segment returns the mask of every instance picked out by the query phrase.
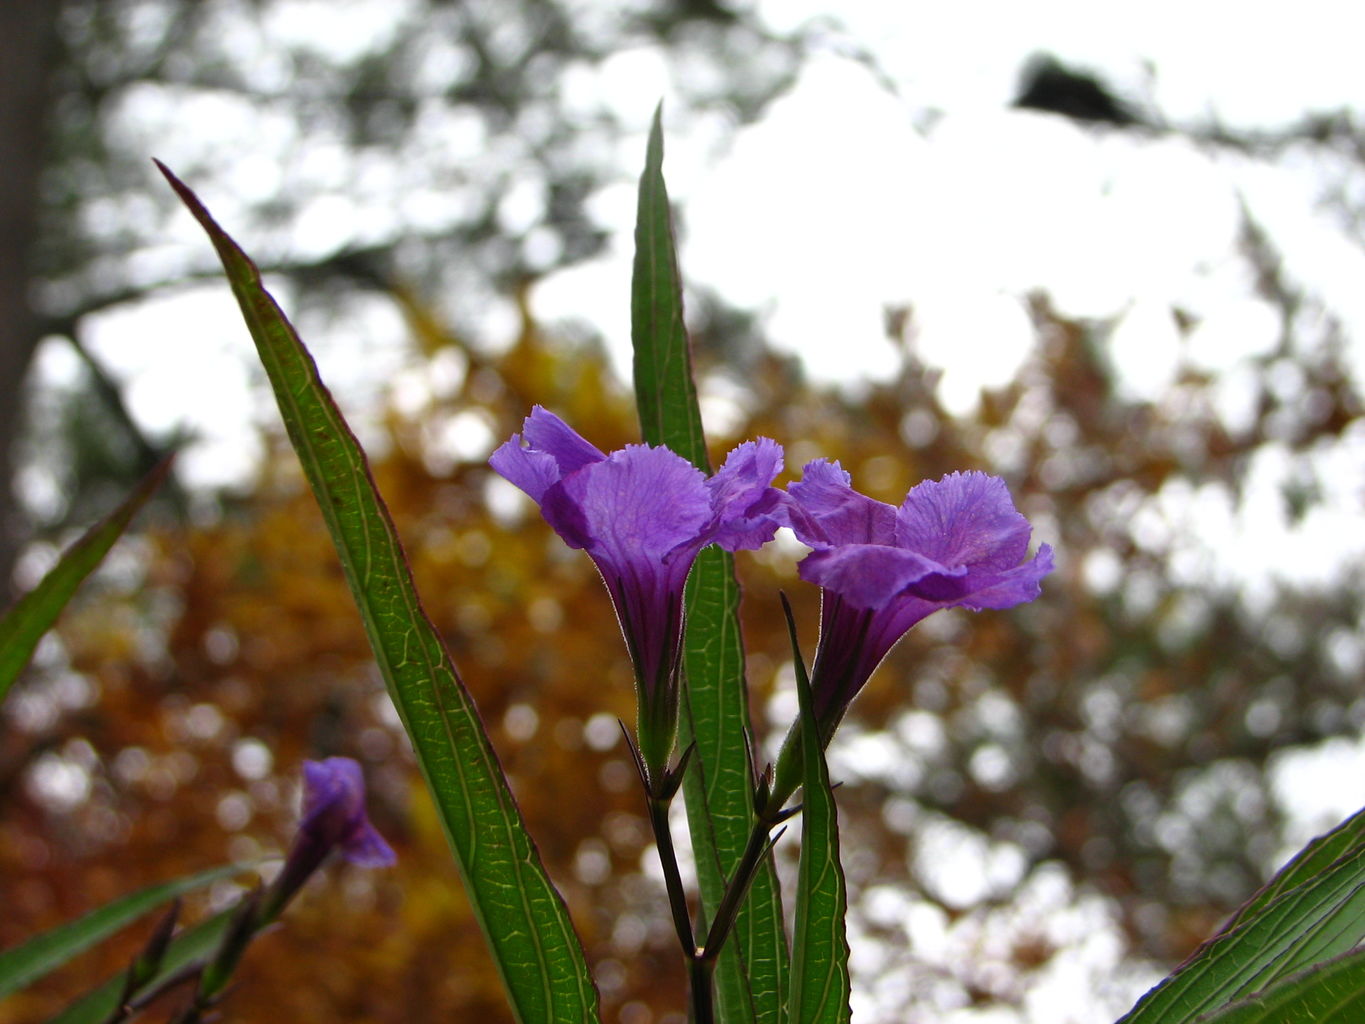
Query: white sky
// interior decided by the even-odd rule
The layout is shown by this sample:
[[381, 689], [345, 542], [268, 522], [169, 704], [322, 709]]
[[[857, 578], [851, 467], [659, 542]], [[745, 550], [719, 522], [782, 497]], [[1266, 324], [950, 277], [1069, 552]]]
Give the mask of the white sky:
[[[717, 163], [709, 161], [709, 139], [691, 140], [677, 127], [668, 133], [666, 171], [673, 197], [683, 211], [682, 265], [688, 282], [717, 288], [738, 303], [765, 311], [772, 340], [804, 356], [816, 380], [849, 380], [890, 373], [897, 362], [881, 326], [884, 305], [910, 302], [916, 310], [922, 354], [946, 369], [943, 396], [952, 410], [968, 412], [980, 384], [1006, 381], [1033, 338], [1019, 299], [1033, 288], [1046, 288], [1064, 315], [1095, 318], [1129, 314], [1115, 352], [1130, 387], [1143, 397], [1158, 393], [1174, 371], [1178, 354], [1168, 308], [1175, 301], [1217, 316], [1200, 338], [1202, 359], [1220, 368], [1269, 344], [1270, 318], [1251, 294], [1233, 248], [1239, 227], [1236, 187], [1253, 194], [1256, 211], [1275, 220], [1276, 238], [1306, 263], [1301, 276], [1321, 281], [1356, 325], [1365, 327], [1365, 303], [1348, 284], [1365, 272], [1365, 255], [1313, 208], [1315, 182], [1310, 172], [1247, 168], [1176, 139], [1160, 142], [1085, 130], [1061, 118], [1007, 109], [1027, 57], [1042, 50], [1097, 68], [1116, 86], [1155, 99], [1174, 121], [1208, 116], [1272, 127], [1314, 108], [1338, 109], [1355, 97], [1355, 60], [1339, 38], [1322, 46], [1322, 26], [1341, 19], [1349, 5], [1321, 3], [1290, 19], [1220, 3], [1170, 10], [1064, 2], [1017, 7], [1001, 3], [941, 4], [912, 13], [899, 5], [863, 1], [838, 7], [854, 38], [888, 70], [905, 69], [894, 97], [865, 69], [831, 53], [810, 60], [796, 86]], [[536, 297], [544, 314], [581, 316], [602, 324], [619, 367], [629, 366], [628, 308], [618, 297], [628, 279], [634, 197], [625, 188], [598, 207], [619, 241], [610, 256], [547, 281]], [[670, 94], [662, 58], [637, 50], [605, 64], [600, 77], [601, 95], [624, 97], [643, 133], [656, 96]], [[768, 3], [759, 7], [775, 24], [792, 25], [819, 5]], [[1280, 62], [1300, 55], [1313, 69], [1306, 76], [1265, 74], [1270, 53]], [[924, 106], [942, 107], [943, 118], [926, 136], [913, 121]], [[1231, 24], [1246, 47], [1227, 47]]]
[[[848, 31], [808, 61], [795, 88], [721, 150], [714, 122], [675, 116], [666, 122], [666, 173], [681, 214], [684, 278], [761, 312], [773, 343], [803, 355], [816, 381], [853, 381], [894, 371], [897, 352], [883, 334], [883, 309], [892, 304], [914, 308], [914, 343], [925, 361], [944, 370], [939, 395], [951, 411], [969, 413], [979, 388], [1008, 380], [1034, 340], [1022, 301], [1031, 290], [1045, 290], [1064, 316], [1120, 319], [1109, 354], [1134, 397], [1158, 397], [1183, 359], [1217, 370], [1233, 369], [1274, 342], [1275, 312], [1250, 292], [1245, 262], [1235, 254], [1238, 190], [1270, 225], [1292, 275], [1312, 282], [1358, 337], [1365, 337], [1365, 252], [1313, 205], [1321, 184], [1312, 168], [1256, 166], [1182, 142], [1084, 130], [1061, 118], [1007, 109], [1025, 61], [1040, 50], [1096, 68], [1127, 95], [1151, 98], [1175, 122], [1215, 113], [1232, 124], [1276, 125], [1312, 109], [1339, 109], [1355, 96], [1354, 6], [1345, 2], [1300, 4], [1288, 20], [1272, 7], [1225, 3], [1106, 5], [1060, 0], [1021, 7], [1000, 1], [909, 6], [861, 0], [837, 5]], [[230, 454], [232, 438], [245, 406], [229, 363], [237, 336], [212, 325], [231, 306], [206, 290], [102, 319], [91, 329], [91, 346], [134, 380], [129, 404], [150, 428], [188, 418], [210, 447], [186, 453], [181, 471], [204, 484], [237, 478], [247, 460]], [[605, 256], [544, 280], [532, 298], [541, 317], [582, 319], [599, 327], [624, 378], [629, 364], [628, 294], [635, 196], [623, 183], [593, 197], [591, 210], [615, 239]], [[585, 112], [608, 102], [639, 128], [619, 149], [623, 166], [634, 175], [656, 99], [675, 95], [662, 54], [639, 47], [603, 61], [593, 75], [576, 74], [569, 91]], [[148, 350], [142, 330], [148, 322], [200, 324], [215, 372], [203, 373], [204, 348]], [[309, 209], [295, 227], [303, 251], [330, 249], [338, 223], [358, 213]], [[798, 0], [766, 0], [758, 9], [775, 28], [790, 28], [826, 8]], [[245, 158], [240, 182], [251, 197], [280, 183], [278, 172]], [[865, 48], [894, 79], [895, 95], [840, 51]], [[1205, 320], [1183, 346], [1169, 312], [1176, 302]], [[516, 329], [506, 308], [489, 313], [492, 332]], [[328, 19], [341, 49], [353, 19]], [[372, 382], [388, 375], [371, 365], [360, 376]], [[941, 111], [930, 130], [922, 127], [929, 109]], [[211, 392], [182, 402], [203, 381]], [[337, 339], [309, 339], [323, 351]], [[1293, 73], [1266, 74], [1271, 63]], [[1355, 358], [1365, 379], [1365, 351]]]

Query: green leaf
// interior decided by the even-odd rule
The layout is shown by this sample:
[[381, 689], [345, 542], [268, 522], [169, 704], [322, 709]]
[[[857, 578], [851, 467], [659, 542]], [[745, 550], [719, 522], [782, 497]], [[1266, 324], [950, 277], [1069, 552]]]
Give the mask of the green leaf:
[[472, 701], [439, 634], [423, 610], [390, 515], [376, 489], [364, 453], [321, 380], [313, 360], [280, 309], [262, 285], [257, 268], [213, 220], [194, 194], [162, 167], [172, 185], [210, 237], [221, 258], [273, 388], [286, 427], [331, 534], [378, 663], [436, 803], [460, 871], [518, 1019], [529, 1022], [596, 1021], [598, 996], [563, 900], [551, 884]]
[[1312, 840], [1281, 869], [1272, 879], [1247, 901], [1221, 929], [1220, 933], [1230, 931], [1239, 924], [1253, 917], [1275, 898], [1305, 882], [1343, 857], [1365, 848], [1365, 809], [1345, 820], [1334, 830]]
[[1350, 950], [1365, 937], [1365, 843], [1361, 839], [1362, 817], [1358, 813], [1329, 834], [1313, 841], [1267, 885], [1265, 901], [1258, 895], [1230, 926], [1198, 949], [1178, 970], [1145, 995], [1119, 1024], [1182, 1024], [1273, 986], [1291, 975]]
[[1311, 1022], [1315, 1024], [1354, 1024], [1365, 1019], [1365, 950], [1358, 950], [1293, 976], [1267, 990], [1215, 1013], [1199, 1019], [1199, 1024], [1283, 1024], [1287, 1022]]
[[135, 515], [168, 474], [171, 460], [167, 459], [148, 475], [114, 512], [87, 532], [65, 552], [59, 561], [35, 588], [18, 600], [0, 620], [0, 701], [4, 697], [28, 661], [42, 636], [52, 625], [81, 582], [96, 568]]
[[[229, 926], [238, 906], [234, 904], [176, 936], [170, 944], [159, 970], [143, 990], [151, 991], [191, 964], [205, 960], [217, 948], [224, 933]], [[103, 1024], [118, 1005], [125, 981], [125, 972], [119, 972], [48, 1022], [48, 1024]]]
[[851, 990], [846, 932], [847, 892], [839, 857], [837, 810], [831, 788], [807, 673], [797, 650], [796, 660], [804, 773], [802, 789], [802, 841], [796, 897], [790, 995], [787, 1002], [789, 1018], [795, 1024], [846, 1024], [851, 1018], [850, 998]]
[[662, 169], [663, 158], [662, 103], [653, 118], [639, 190], [632, 287], [633, 375], [643, 438], [649, 445], [665, 445], [707, 473], [711, 472], [692, 372], [690, 347], [684, 324], [682, 286], [670, 207]]
[[[753, 782], [748, 750], [748, 706], [738, 619], [739, 589], [733, 574], [733, 557], [727, 552], [711, 546], [699, 555], [687, 588], [687, 633], [684, 645], [686, 680], [682, 704], [680, 746], [698, 745], [684, 782], [684, 795], [703, 905], [709, 922], [746, 847], [754, 818], [752, 803]], [[788, 958], [779, 886], [771, 858], [766, 858], [758, 869], [716, 965], [715, 980], [719, 1019], [726, 1022], [781, 1022], [787, 982]]]
[[[712, 546], [700, 554], [689, 579], [686, 596], [687, 631], [684, 642], [685, 685], [681, 703], [680, 745], [697, 744], [683, 787], [705, 916], [713, 914], [748, 841], [753, 816], [748, 701], [738, 615], [739, 591], [730, 554]], [[640, 188], [632, 294], [632, 337], [634, 348], [634, 381], [644, 441], [666, 445], [709, 474], [710, 467], [702, 429], [682, 311], [682, 289], [668, 198], [662, 172], [663, 150], [661, 111], [655, 111]], [[719, 1018], [729, 1024], [781, 1021], [788, 961], [779, 886], [769, 858], [759, 870], [716, 967], [715, 981]]]
[[85, 950], [107, 938], [163, 903], [218, 880], [249, 870], [252, 865], [228, 864], [176, 880], [150, 886], [118, 899], [79, 918], [31, 938], [19, 946], [0, 952], [0, 999], [9, 996], [61, 966]]

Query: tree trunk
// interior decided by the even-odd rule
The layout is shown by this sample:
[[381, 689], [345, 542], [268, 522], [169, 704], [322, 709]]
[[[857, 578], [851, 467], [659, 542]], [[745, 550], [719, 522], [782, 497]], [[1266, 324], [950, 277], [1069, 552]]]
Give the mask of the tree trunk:
[[38, 228], [39, 187], [49, 109], [49, 84], [57, 56], [57, 24], [62, 5], [58, 0], [3, 0], [0, 4], [0, 605], [7, 603], [12, 591], [12, 569], [22, 526], [13, 495], [14, 450], [23, 404], [23, 382], [38, 340], [37, 316], [30, 302], [29, 260]]

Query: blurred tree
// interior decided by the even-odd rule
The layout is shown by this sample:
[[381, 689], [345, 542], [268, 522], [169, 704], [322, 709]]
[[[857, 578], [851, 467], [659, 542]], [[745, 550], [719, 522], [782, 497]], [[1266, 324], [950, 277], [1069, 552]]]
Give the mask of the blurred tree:
[[134, 413], [121, 374], [89, 342], [89, 322], [216, 273], [207, 254], [196, 268], [166, 249], [178, 212], [148, 163], [155, 154], [210, 196], [219, 215], [252, 237], [267, 269], [304, 283], [310, 304], [344, 318], [364, 292], [397, 287], [450, 296], [443, 309], [466, 327], [520, 282], [597, 253], [605, 237], [587, 201], [621, 175], [615, 147], [624, 129], [609, 94], [668, 72], [692, 116], [709, 118], [720, 133], [754, 117], [794, 76], [802, 53], [798, 39], [777, 37], [726, 4], [654, 2], [585, 12], [555, 0], [502, 3], [329, 4], [302, 0], [66, 0], [48, 2], [5, 4], [0, 57], [0, 167], [4, 167], [0, 277], [0, 475], [7, 489], [22, 420], [25, 371], [41, 338], [59, 339], [78, 356], [82, 381], [52, 407], [29, 409], [34, 428], [21, 459], [34, 479], [0, 515], [0, 590], [8, 589], [17, 541], [91, 516], [178, 441]]
[[58, 5], [40, 0], [17, 0], [0, 8], [0, 603], [7, 601], [15, 541], [21, 527], [9, 497], [13, 449], [21, 414], [20, 387], [39, 336], [34, 309], [29, 301], [30, 275], [38, 221], [39, 181], [44, 157], [51, 68], [55, 61]]
[[[1005, 614], [942, 614], [923, 623], [872, 680], [832, 748], [854, 895], [861, 1020], [1011, 1003], [1026, 1020], [1030, 992], [1062, 976], [1116, 1013], [1240, 902], [1285, 852], [1288, 799], [1275, 788], [1285, 752], [1360, 732], [1361, 566], [1344, 560], [1306, 582], [1263, 568], [1260, 548], [1351, 528], [1320, 513], [1357, 479], [1363, 429], [1357, 361], [1331, 308], [1299, 283], [1249, 207], [1243, 221], [1242, 266], [1279, 327], [1274, 344], [1219, 371], [1186, 359], [1161, 393], [1136, 397], [1115, 367], [1114, 322], [1071, 319], [1034, 295], [1035, 350], [1011, 384], [983, 394], [973, 415], [949, 416], [916, 337], [916, 309], [887, 311], [903, 371], [852, 394], [811, 386], [796, 363], [767, 349], [760, 324], [705, 293], [691, 302], [702, 390], [717, 449], [760, 431], [787, 443], [790, 474], [815, 455], [840, 457], [859, 486], [893, 503], [918, 479], [973, 466], [1002, 474], [1062, 563], [1039, 603]], [[188, 270], [156, 240], [175, 235], [169, 198], [149, 185], [145, 156], [157, 153], [186, 173], [279, 280], [316, 350], [379, 304], [403, 317], [391, 374], [358, 357], [373, 382], [367, 440], [433, 617], [448, 636], [594, 961], [610, 1019], [679, 1021], [682, 988], [616, 717], [629, 717], [630, 687], [611, 610], [589, 565], [489, 478], [482, 461], [536, 401], [552, 406], [603, 447], [635, 439], [630, 407], [602, 365], [599, 339], [534, 323], [525, 296], [538, 274], [595, 252], [603, 237], [588, 202], [615, 174], [619, 125], [584, 73], [660, 39], [699, 112], [726, 124], [754, 116], [800, 62], [799, 40], [771, 38], [736, 8], [659, 3], [603, 15], [551, 4], [413, 4], [380, 32], [326, 42], [317, 19], [343, 19], [364, 5], [65, 1], [57, 22], [61, 59], [47, 68], [52, 130], [39, 212], [29, 340], [55, 335], [83, 355], [86, 386], [107, 379], [101, 403], [74, 389], [26, 457], [61, 496], [42, 522], [89, 518], [98, 481], [119, 480], [169, 439], [132, 425], [124, 388], [84, 341], [92, 316], [216, 273], [208, 261]], [[0, 741], [0, 945], [150, 880], [278, 847], [287, 834], [299, 759], [334, 752], [361, 756], [375, 779], [378, 824], [400, 849], [400, 867], [385, 876], [339, 872], [251, 956], [231, 1009], [241, 1017], [368, 1020], [505, 1019], [500, 993], [366, 652], [334, 560], [285, 446], [270, 435], [254, 481], [213, 514], [125, 546], [10, 700]], [[740, 559], [756, 721], [780, 737], [792, 712], [790, 655], [774, 596], [791, 593], [809, 649], [817, 605], [781, 546]], [[1340, 178], [1338, 214], [1352, 217], [1360, 144], [1350, 118], [1318, 115], [1274, 134], [1185, 129], [1198, 144], [1246, 156], [1306, 153]], [[135, 934], [0, 1010], [0, 1022], [36, 1020], [126, 958]], [[1170, 310], [1184, 344], [1198, 339], [1198, 316]], [[178, 130], [208, 120], [212, 135]]]
[[1041, 55], [1032, 59], [1022, 73], [1018, 93], [1014, 101], [1015, 107], [1051, 112], [1083, 121], [1102, 122], [1123, 127], [1135, 124], [1138, 120], [1122, 101], [1117, 98], [1109, 88], [1093, 75], [1066, 67], [1054, 57]]

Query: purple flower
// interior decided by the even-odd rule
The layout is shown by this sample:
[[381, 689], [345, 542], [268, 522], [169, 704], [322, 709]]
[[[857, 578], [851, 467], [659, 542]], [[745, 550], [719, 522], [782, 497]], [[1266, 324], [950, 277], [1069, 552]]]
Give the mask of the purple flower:
[[[1040, 592], [1040, 579], [1053, 569], [1052, 549], [1044, 543], [1032, 559], [1025, 561], [1031, 529], [1025, 517], [1016, 511], [1003, 480], [978, 472], [953, 473], [937, 481], [925, 481], [912, 488], [898, 509], [853, 491], [848, 474], [835, 462], [819, 459], [804, 466], [803, 479], [788, 486], [787, 519], [799, 540], [816, 549], [799, 564], [800, 578], [823, 587], [820, 636], [810, 680], [823, 741], [827, 742], [847, 707], [887, 653], [912, 626], [941, 607], [1005, 608], [1034, 599]], [[775, 797], [785, 798], [800, 782], [790, 776], [791, 755], [780, 759]]]
[[332, 757], [321, 761], [305, 761], [303, 812], [299, 827], [300, 834], [309, 836], [309, 841], [338, 850], [346, 860], [363, 867], [390, 867], [397, 861], [394, 852], [368, 820], [365, 807], [365, 785], [360, 765], [352, 758]]
[[712, 542], [728, 550], [756, 549], [771, 538], [784, 516], [779, 508], [786, 498], [769, 484], [782, 467], [782, 449], [766, 437], [739, 445], [711, 478], [667, 448], [635, 444], [605, 455], [552, 413], [537, 405], [524, 423], [523, 431], [498, 448], [489, 460], [493, 469], [538, 501], [544, 518], [569, 546], [585, 550], [597, 566], [608, 589], [634, 666], [639, 704], [639, 745], [651, 776], [664, 771], [676, 731], [677, 671], [683, 616], [683, 586], [698, 552]]
[[284, 866], [262, 908], [261, 919], [267, 921], [274, 918], [334, 849], [350, 862], [363, 867], [387, 867], [397, 862], [394, 851], [368, 820], [365, 807], [365, 785], [360, 765], [354, 759], [331, 756], [323, 761], [304, 761], [304, 793], [301, 819]]

